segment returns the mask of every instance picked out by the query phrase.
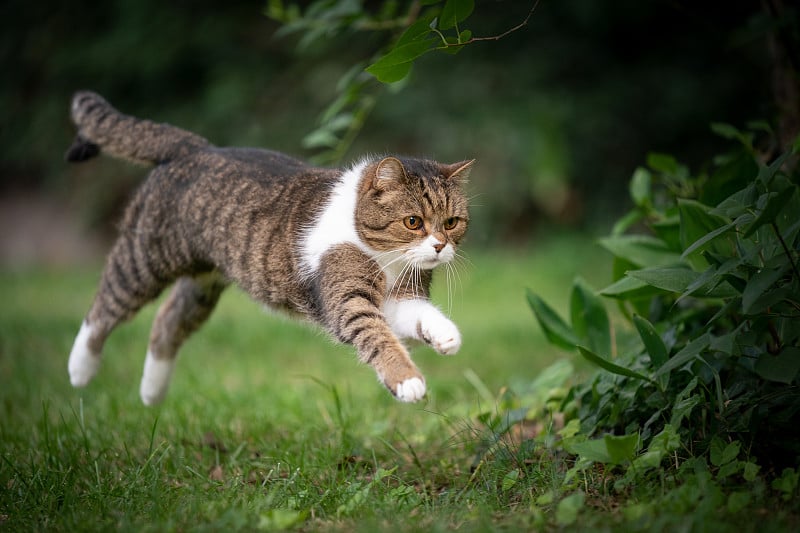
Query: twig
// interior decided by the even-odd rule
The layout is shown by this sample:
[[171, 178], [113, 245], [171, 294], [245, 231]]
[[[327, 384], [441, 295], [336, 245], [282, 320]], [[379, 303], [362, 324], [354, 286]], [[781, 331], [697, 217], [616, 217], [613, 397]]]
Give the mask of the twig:
[[800, 272], [798, 272], [798, 268], [796, 262], [795, 262], [791, 252], [782, 236], [776, 223], [773, 221], [771, 225], [782, 246], [784, 251], [786, 254], [796, 278], [796, 279], [800, 280]]
[[441, 48], [457, 47], [481, 41], [497, 41], [521, 29], [527, 25], [530, 19], [537, 8], [541, 0], [536, 0], [525, 18], [522, 22], [515, 26], [498, 35], [485, 37], [473, 37], [463, 42], [455, 43], [444, 43]]

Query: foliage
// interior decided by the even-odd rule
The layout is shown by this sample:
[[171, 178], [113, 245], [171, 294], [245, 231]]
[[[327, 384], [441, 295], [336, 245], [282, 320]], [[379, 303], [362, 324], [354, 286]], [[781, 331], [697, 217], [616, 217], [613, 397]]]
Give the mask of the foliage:
[[[569, 324], [541, 298], [529, 290], [528, 301], [547, 339], [556, 346], [571, 348], [600, 369], [592, 378], [551, 399], [553, 410], [564, 412], [569, 422], [558, 433], [558, 447], [578, 457], [565, 477], [565, 484], [590, 475], [597, 464], [623, 467], [613, 484], [615, 491], [638, 491], [658, 474], [670, 490], [657, 499], [630, 509], [651, 516], [655, 508], [703, 500], [713, 509], [741, 510], [764, 496], [768, 483], [784, 500], [796, 496], [796, 468], [800, 459], [800, 431], [797, 426], [800, 403], [800, 196], [798, 191], [797, 146], [775, 158], [756, 151], [753, 134], [739, 131], [728, 125], [714, 124], [714, 131], [739, 143], [737, 149], [714, 158], [708, 170], [695, 175], [669, 155], [650, 154], [647, 167], [635, 170], [629, 189], [635, 206], [599, 244], [614, 255], [613, 283], [595, 294], [580, 278], [573, 285]], [[611, 330], [603, 297], [617, 302], [621, 324]], [[666, 477], [659, 468], [672, 465]], [[742, 493], [741, 482], [752, 486]], [[649, 230], [644, 234], [632, 232], [640, 228]]]
[[[338, 163], [348, 150], [375, 104], [377, 94], [382, 88], [371, 83], [371, 76], [383, 84], [393, 84], [396, 91], [409, 75], [416, 59], [435, 50], [455, 54], [468, 44], [480, 40], [496, 40], [501, 37], [473, 37], [472, 31], [461, 27], [474, 11], [474, 0], [428, 0], [411, 2], [406, 5], [398, 2], [383, 2], [376, 13], [372, 13], [359, 0], [316, 0], [304, 10], [295, 3], [286, 4], [281, 0], [269, 0], [265, 14], [284, 25], [277, 35], [301, 33], [299, 48], [311, 47], [318, 40], [349, 32], [370, 32], [389, 33], [392, 37], [367, 60], [356, 64], [342, 76], [336, 85], [337, 97], [320, 116], [318, 128], [307, 135], [302, 143], [309, 149], [326, 149], [316, 155], [316, 160], [323, 163]], [[505, 33], [507, 34], [525, 25], [535, 9], [535, 3], [524, 22]]]

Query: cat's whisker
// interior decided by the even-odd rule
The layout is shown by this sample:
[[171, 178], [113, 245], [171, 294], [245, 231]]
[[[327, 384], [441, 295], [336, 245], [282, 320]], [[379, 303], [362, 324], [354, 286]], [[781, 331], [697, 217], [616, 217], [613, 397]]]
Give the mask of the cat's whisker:
[[457, 288], [460, 295], [463, 294], [463, 282], [460, 270], [464, 265], [465, 263], [470, 261], [464, 256], [457, 253], [452, 262], [448, 263], [448, 272], [452, 272], [453, 282], [453, 287], [448, 286], [448, 290], [453, 292], [452, 297], [454, 301], [455, 298], [455, 289]]
[[447, 289], [447, 312], [449, 316], [452, 312], [452, 298], [451, 275], [451, 271], [453, 267], [449, 262], [445, 264], [446, 283]]

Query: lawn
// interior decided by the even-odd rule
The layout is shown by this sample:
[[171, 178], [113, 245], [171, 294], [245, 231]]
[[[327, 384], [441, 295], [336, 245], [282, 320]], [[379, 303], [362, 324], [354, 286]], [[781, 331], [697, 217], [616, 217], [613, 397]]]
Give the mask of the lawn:
[[[100, 267], [64, 270], [7, 271], [0, 273], [0, 367], [2, 410], [0, 421], [0, 530], [236, 530], [296, 528], [346, 530], [472, 530], [529, 526], [533, 516], [498, 484], [508, 469], [482, 466], [476, 461], [490, 434], [479, 421], [481, 413], [493, 413], [498, 397], [522, 389], [555, 361], [572, 356], [548, 347], [527, 306], [524, 289], [530, 287], [564, 310], [567, 289], [575, 275], [583, 275], [598, 286], [608, 279], [609, 257], [585, 237], [567, 236], [512, 250], [471, 250], [448, 294], [444, 277], [438, 278], [433, 299], [450, 312], [465, 338], [459, 355], [444, 358], [421, 346], [412, 354], [428, 380], [429, 397], [423, 403], [407, 405], [395, 401], [377, 382], [371, 369], [357, 363], [350, 347], [332, 344], [319, 330], [266, 313], [237, 290], [228, 290], [209, 322], [183, 348], [169, 395], [163, 405], [150, 409], [139, 403], [138, 386], [154, 305], [147, 306], [133, 321], [120, 327], [106, 344], [104, 366], [87, 389], [72, 389], [65, 369], [69, 349], [93, 294]], [[543, 461], [535, 466], [538, 483], [529, 496], [548, 493], [563, 473], [563, 464]]]

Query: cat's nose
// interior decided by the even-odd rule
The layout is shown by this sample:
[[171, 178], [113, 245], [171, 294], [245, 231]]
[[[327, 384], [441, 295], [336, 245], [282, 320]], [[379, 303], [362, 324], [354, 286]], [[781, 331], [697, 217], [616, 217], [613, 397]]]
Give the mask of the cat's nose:
[[445, 243], [438, 242], [435, 244], [433, 244], [433, 247], [437, 253], [441, 252], [444, 247], [445, 247]]

